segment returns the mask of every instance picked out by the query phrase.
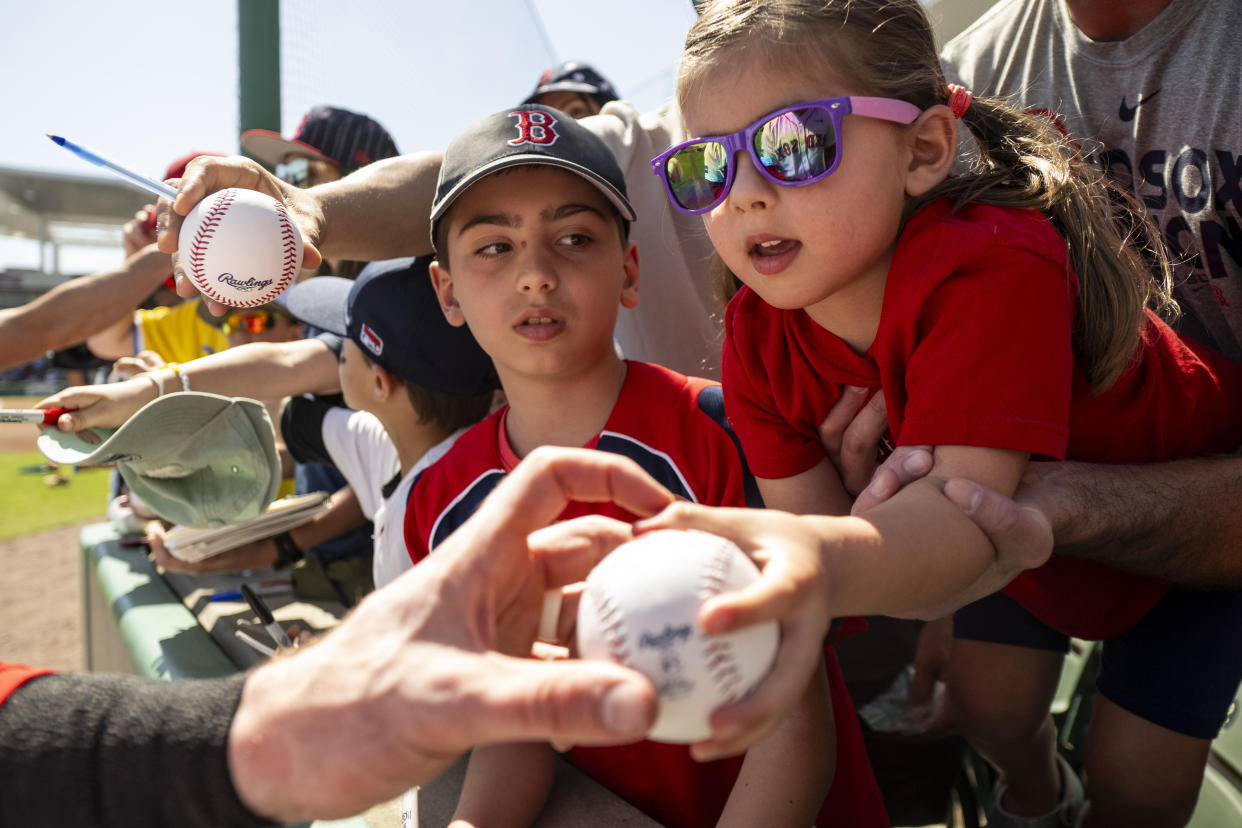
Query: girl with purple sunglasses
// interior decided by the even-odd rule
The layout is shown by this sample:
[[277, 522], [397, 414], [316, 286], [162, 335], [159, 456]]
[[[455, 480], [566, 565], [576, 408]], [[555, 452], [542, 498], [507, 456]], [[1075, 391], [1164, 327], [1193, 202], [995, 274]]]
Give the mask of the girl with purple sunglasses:
[[[959, 729], [1000, 772], [990, 825], [1183, 824], [1193, 809], [1211, 739], [1222, 724], [1242, 673], [1242, 602], [1230, 594], [1190, 593], [1087, 561], [1059, 556], [1024, 572], [999, 556], [974, 523], [940, 492], [946, 480], [960, 476], [1012, 495], [1030, 458], [1132, 463], [1234, 450], [1242, 440], [1242, 367], [1177, 336], [1159, 315], [1175, 316], [1168, 257], [1139, 205], [1084, 162], [1048, 120], [945, 84], [927, 19], [918, 0], [722, 0], [708, 5], [688, 36], [677, 94], [690, 139], [652, 160], [676, 209], [701, 216], [720, 258], [740, 285], [726, 312], [723, 376], [727, 411], [770, 510], [715, 510], [681, 503], [645, 526], [692, 526], [732, 537], [766, 564], [761, 586], [710, 606], [703, 623], [720, 630], [775, 617], [804, 642], [832, 616], [879, 614], [939, 617], [959, 608], [949, 674], [950, 703]], [[850, 387], [884, 394], [894, 443], [934, 445], [932, 473], [859, 517], [819, 441], [817, 425]], [[1087, 751], [1091, 807], [1084, 810], [1081, 782], [1056, 750], [1049, 708], [1070, 636], [1107, 642]], [[723, 714], [740, 744], [774, 717], [775, 699], [796, 699], [816, 652], [785, 657], [758, 693]], [[973, 148], [961, 169], [955, 168], [961, 126]]]

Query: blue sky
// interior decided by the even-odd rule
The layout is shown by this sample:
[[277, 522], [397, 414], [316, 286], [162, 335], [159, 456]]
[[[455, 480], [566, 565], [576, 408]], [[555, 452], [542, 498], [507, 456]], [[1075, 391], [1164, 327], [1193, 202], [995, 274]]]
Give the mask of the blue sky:
[[[671, 95], [677, 55], [694, 15], [689, 0], [415, 0], [284, 0], [282, 7], [282, 132], [289, 135], [309, 106], [328, 102], [365, 112], [387, 126], [402, 151], [441, 148], [462, 126], [527, 96], [543, 68], [566, 59], [590, 61], [641, 109], [659, 105]], [[170, 161], [192, 149], [238, 152], [237, 0], [127, 0], [118, 4], [72, 0], [43, 3], [0, 1], [0, 100], [4, 113], [0, 142], [0, 166], [105, 176], [46, 139], [45, 133], [61, 134], [149, 175], [160, 176]], [[115, 252], [95, 250], [92, 256], [62, 262], [69, 273], [100, 261], [100, 267], [116, 262]], [[31, 255], [0, 240], [0, 269]]]

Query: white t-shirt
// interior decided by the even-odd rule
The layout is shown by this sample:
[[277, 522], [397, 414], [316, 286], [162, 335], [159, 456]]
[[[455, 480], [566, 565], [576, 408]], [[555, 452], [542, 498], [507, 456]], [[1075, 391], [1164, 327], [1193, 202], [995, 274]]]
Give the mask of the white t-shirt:
[[413, 566], [404, 542], [404, 519], [406, 505], [413, 481], [426, 467], [444, 455], [466, 429], [459, 430], [426, 452], [386, 498], [383, 489], [399, 473], [400, 465], [396, 449], [380, 421], [371, 413], [342, 408], [332, 408], [325, 414], [322, 425], [323, 443], [334, 463], [355, 493], [364, 513], [374, 524], [373, 577], [377, 590]]

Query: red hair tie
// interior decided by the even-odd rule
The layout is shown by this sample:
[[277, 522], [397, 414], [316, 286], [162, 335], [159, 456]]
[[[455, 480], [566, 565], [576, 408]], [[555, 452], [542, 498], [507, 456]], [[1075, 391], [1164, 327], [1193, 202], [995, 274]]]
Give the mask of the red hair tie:
[[947, 104], [954, 116], [959, 119], [964, 115], [973, 99], [973, 93], [969, 90], [957, 84], [948, 84], [949, 96]]

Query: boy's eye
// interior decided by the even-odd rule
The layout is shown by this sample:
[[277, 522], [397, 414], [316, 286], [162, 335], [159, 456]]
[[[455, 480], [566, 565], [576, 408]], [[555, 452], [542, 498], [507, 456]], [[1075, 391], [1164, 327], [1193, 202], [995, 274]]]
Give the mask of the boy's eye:
[[592, 239], [590, 236], [584, 233], [570, 233], [561, 237], [558, 241], [558, 243], [573, 247], [584, 247], [591, 243]]
[[476, 250], [476, 255], [486, 258], [497, 256], [509, 251], [512, 247], [508, 244], [503, 242], [494, 242], [483, 246]]

